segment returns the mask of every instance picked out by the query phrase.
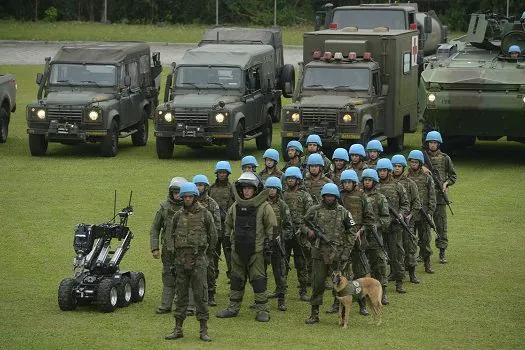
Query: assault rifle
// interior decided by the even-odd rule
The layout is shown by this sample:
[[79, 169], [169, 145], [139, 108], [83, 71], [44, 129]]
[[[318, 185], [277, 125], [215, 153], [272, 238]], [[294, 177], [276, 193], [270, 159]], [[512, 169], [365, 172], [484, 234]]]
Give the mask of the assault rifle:
[[404, 219], [400, 218], [400, 215], [398, 211], [389, 203], [388, 205], [389, 209], [389, 211], [396, 221], [398, 223], [402, 226], [404, 230], [410, 234], [412, 234], [412, 232], [410, 229], [410, 228]]
[[278, 236], [275, 240], [282, 258], [285, 263], [288, 272], [289, 271], [291, 270], [291, 268], [287, 259], [286, 251], [285, 251], [282, 240], [281, 241], [281, 236]]
[[420, 214], [422, 217], [432, 229], [436, 232], [437, 232], [437, 229], [434, 222], [433, 221], [430, 217], [426, 210], [422, 207], [420, 210]]
[[425, 164], [428, 168], [430, 170], [430, 174], [432, 177], [437, 188], [439, 193], [448, 207], [452, 215], [454, 215], [454, 214], [451, 208], [451, 202], [448, 197], [447, 193], [444, 191], [443, 186], [443, 182], [442, 182], [438, 171], [434, 169], [431, 161], [426, 149], [424, 149], [422, 153], [423, 153]]
[[335, 250], [334, 243], [328, 239], [328, 238], [321, 227], [315, 224], [311, 221], [309, 220], [305, 220], [305, 224], [306, 224], [308, 228], [312, 229], [314, 232], [316, 237], [316, 241], [314, 245], [317, 248], [319, 248], [319, 243], [321, 239], [323, 241]]
[[384, 247], [382, 243], [378, 233], [376, 229], [375, 230], [373, 226], [370, 229], [373, 235], [376, 242], [380, 247], [380, 248], [384, 249]]

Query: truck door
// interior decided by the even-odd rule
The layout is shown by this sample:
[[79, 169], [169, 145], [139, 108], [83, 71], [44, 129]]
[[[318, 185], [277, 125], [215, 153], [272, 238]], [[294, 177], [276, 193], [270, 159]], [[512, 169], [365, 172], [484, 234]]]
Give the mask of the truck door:
[[262, 93], [260, 67], [255, 66], [246, 71], [246, 113], [247, 111], [246, 120], [246, 129], [250, 130], [262, 124], [264, 120], [263, 117], [264, 97]]
[[139, 64], [137, 60], [128, 63], [128, 72], [131, 78], [130, 94], [131, 104], [131, 109], [129, 114], [126, 119], [126, 126], [130, 126], [135, 124], [139, 122], [141, 118], [141, 103], [144, 97], [142, 92], [140, 79], [139, 68]]
[[379, 71], [375, 70], [372, 74], [372, 92], [375, 96], [373, 105], [376, 111], [375, 116], [377, 116], [376, 120], [374, 120], [374, 132], [383, 132], [385, 128], [385, 102], [386, 96], [382, 96], [381, 93], [382, 88], [381, 83]]

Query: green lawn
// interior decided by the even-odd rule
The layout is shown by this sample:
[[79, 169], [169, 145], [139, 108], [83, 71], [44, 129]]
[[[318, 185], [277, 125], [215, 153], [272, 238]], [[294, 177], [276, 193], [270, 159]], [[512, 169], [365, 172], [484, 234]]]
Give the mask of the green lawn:
[[[405, 348], [476, 349], [499, 348], [512, 349], [523, 348], [525, 302], [522, 294], [525, 281], [523, 219], [525, 211], [525, 146], [513, 143], [482, 143], [454, 158], [459, 180], [450, 193], [455, 216], [449, 216], [450, 251], [448, 265], [439, 265], [434, 255], [435, 276], [426, 275], [418, 268], [422, 284], [415, 286], [407, 283], [408, 293], [400, 296], [389, 286], [391, 304], [384, 308], [384, 322], [380, 327], [370, 326], [367, 318], [357, 315], [357, 304], [352, 310], [349, 330], [337, 328], [337, 316], [321, 313], [321, 323], [313, 326], [303, 324], [309, 313], [309, 305], [298, 301], [295, 277], [289, 281], [288, 312], [276, 312], [276, 301], [271, 300], [272, 320], [267, 324], [257, 323], [247, 306], [254, 298], [249, 286], [240, 316], [230, 320], [218, 319], [213, 316], [218, 309], [227, 306], [228, 290], [222, 267], [218, 293], [219, 308], [211, 308], [210, 333], [215, 339], [211, 346], [198, 341], [198, 325], [194, 318], [186, 320], [184, 340], [168, 343], [162, 339], [173, 328], [173, 319], [170, 315], [156, 316], [154, 311], [159, 302], [161, 289], [160, 262], [152, 259], [149, 250], [149, 226], [160, 202], [165, 198], [168, 181], [174, 176], [190, 177], [201, 172], [211, 177], [215, 162], [224, 158], [224, 148], [205, 148], [199, 151], [179, 146], [173, 160], [157, 160], [152, 132], [147, 147], [134, 148], [129, 139], [122, 139], [120, 151], [116, 158], [100, 158], [98, 145], [69, 146], [50, 144], [48, 156], [39, 158], [29, 156], [25, 119], [25, 105], [37, 94], [33, 78], [42, 66], [0, 66], [0, 73], [15, 73], [18, 81], [18, 111], [13, 115], [8, 142], [0, 145], [2, 187], [0, 191], [1, 249], [0, 343], [4, 349], [117, 348], [211, 348], [243, 349], [250, 348], [281, 349]], [[126, 205], [129, 190], [133, 190], [134, 213], [129, 223], [136, 236], [121, 268], [144, 271], [147, 281], [147, 292], [143, 302], [107, 315], [90, 308], [82, 308], [73, 312], [61, 312], [57, 305], [57, 290], [60, 280], [71, 275], [73, 226], [77, 223], [100, 223], [112, 217], [113, 192], [116, 188], [119, 192], [118, 209]], [[407, 135], [407, 150], [418, 146], [419, 134]], [[246, 150], [260, 158], [262, 154], [251, 140]], [[279, 127], [274, 130], [274, 146], [280, 150]], [[326, 293], [323, 310], [329, 306], [331, 293]], [[239, 176], [239, 162], [233, 162], [234, 175]], [[269, 289], [274, 289], [270, 278]]]

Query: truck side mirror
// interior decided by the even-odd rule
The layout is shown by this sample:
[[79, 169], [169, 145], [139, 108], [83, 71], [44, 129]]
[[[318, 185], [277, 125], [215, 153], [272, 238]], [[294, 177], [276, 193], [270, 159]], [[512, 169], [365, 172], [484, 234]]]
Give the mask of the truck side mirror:
[[43, 74], [41, 73], [37, 73], [36, 78], [36, 84], [39, 85], [40, 85], [43, 79]]
[[128, 75], [127, 74], [124, 78], [124, 84], [126, 87], [130, 87], [131, 85], [131, 77]]
[[176, 67], [176, 62], [172, 62], [171, 65], [172, 69], [175, 69]]
[[293, 94], [293, 91], [291, 82], [286, 82], [285, 85], [285, 95], [287, 95], [288, 96]]
[[381, 88], [381, 94], [382, 96], [386, 96], [388, 94], [389, 86], [387, 84], [383, 84]]
[[433, 17], [426, 15], [424, 19], [424, 32], [428, 34], [433, 32], [432, 24], [432, 18]]

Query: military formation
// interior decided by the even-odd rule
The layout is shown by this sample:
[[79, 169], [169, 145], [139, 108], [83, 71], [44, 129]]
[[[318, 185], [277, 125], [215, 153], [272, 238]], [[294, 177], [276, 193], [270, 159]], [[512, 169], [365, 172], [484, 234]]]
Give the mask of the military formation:
[[[447, 220], [448, 190], [456, 181], [456, 173], [450, 157], [439, 150], [443, 141], [439, 132], [431, 131], [426, 136], [424, 150], [411, 150], [407, 158], [398, 153], [391, 158], [382, 158], [383, 148], [379, 141], [373, 140], [366, 145], [354, 144], [348, 149], [337, 148], [330, 159], [323, 153], [321, 137], [312, 133], [306, 140], [306, 153], [300, 141], [292, 140], [286, 146], [286, 164], [280, 169], [280, 154], [274, 149], [267, 149], [263, 156], [264, 169], [258, 172], [259, 163], [254, 156], [245, 156], [241, 161], [242, 175], [232, 183], [230, 179], [232, 168], [228, 161], [217, 161], [213, 183], [203, 174], [196, 174], [191, 181], [175, 176], [168, 185], [168, 198], [161, 203], [151, 226], [150, 246], [153, 258], [162, 260], [163, 291], [157, 314], [171, 313], [174, 304], [175, 328], [166, 340], [183, 338], [183, 322], [187, 316], [195, 314], [200, 323], [200, 340], [211, 341], [208, 331], [209, 306], [216, 306], [216, 281], [219, 275], [219, 262], [224, 256], [230, 290], [228, 307], [216, 313], [217, 318], [231, 318], [239, 315], [247, 282], [251, 284], [257, 322], [270, 321], [269, 298], [276, 298], [278, 311], [287, 311], [286, 299], [290, 282], [288, 278], [292, 269], [296, 272], [300, 300], [311, 303], [311, 313], [304, 323], [317, 324], [325, 290], [332, 290], [328, 276], [334, 271], [340, 271], [350, 280], [369, 276], [378, 280], [383, 288], [382, 305], [389, 304], [387, 289], [389, 280], [395, 282], [395, 292], [407, 293], [404, 282], [407, 275], [410, 283], [419, 284], [421, 279], [415, 274], [418, 261], [423, 262], [425, 273], [433, 275], [431, 229], [436, 232], [435, 246], [439, 251], [439, 262], [445, 265], [448, 245]], [[267, 283], [270, 267], [275, 281], [275, 291], [268, 291]], [[338, 313], [339, 302], [334, 293], [334, 301], [325, 313]], [[363, 300], [358, 300], [360, 315], [369, 315]]]

